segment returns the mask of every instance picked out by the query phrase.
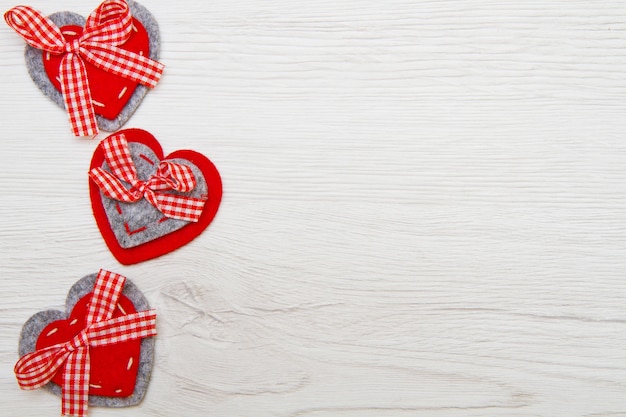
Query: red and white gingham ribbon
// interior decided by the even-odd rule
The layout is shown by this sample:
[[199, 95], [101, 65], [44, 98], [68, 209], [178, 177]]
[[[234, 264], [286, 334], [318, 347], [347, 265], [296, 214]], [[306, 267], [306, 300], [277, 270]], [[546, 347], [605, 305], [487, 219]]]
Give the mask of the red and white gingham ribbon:
[[85, 328], [70, 341], [52, 346], [29, 353], [20, 358], [14, 369], [20, 388], [28, 390], [39, 388], [51, 381], [61, 367], [64, 366], [62, 393], [62, 414], [83, 417], [87, 413], [90, 370], [90, 347], [104, 346], [156, 335], [156, 310], [149, 310], [125, 315], [112, 319], [112, 314], [115, 309], [126, 278], [118, 274], [100, 269], [85, 319]]
[[57, 55], [65, 54], [60, 65], [60, 76], [62, 92], [74, 136], [91, 136], [98, 133], [98, 129], [85, 65], [85, 61], [103, 70], [152, 88], [158, 83], [165, 65], [140, 55], [117, 47], [126, 43], [133, 30], [133, 20], [128, 6], [125, 0], [106, 0], [88, 17], [83, 33], [78, 39], [67, 42], [60, 30], [52, 21], [33, 8], [26, 6], [18, 6], [7, 11], [4, 16], [8, 25], [13, 29], [33, 47]]
[[[133, 203], [144, 198], [167, 217], [193, 222], [199, 222], [206, 200], [168, 193], [163, 191], [189, 192], [195, 188], [196, 182], [192, 169], [186, 165], [164, 161], [159, 163], [156, 173], [144, 182], [138, 179], [136, 168], [131, 156], [126, 139], [123, 133], [119, 133], [110, 136], [101, 142], [105, 158], [111, 173], [99, 167], [91, 169], [89, 175], [105, 196], [122, 202]], [[128, 188], [121, 181], [128, 183], [132, 187]]]

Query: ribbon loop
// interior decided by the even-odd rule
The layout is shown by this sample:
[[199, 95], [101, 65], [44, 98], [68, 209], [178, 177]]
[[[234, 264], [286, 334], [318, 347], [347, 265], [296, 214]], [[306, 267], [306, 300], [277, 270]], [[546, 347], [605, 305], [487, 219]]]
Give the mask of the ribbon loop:
[[66, 360], [70, 353], [66, 348], [65, 344], [60, 344], [49, 347], [45, 349], [29, 353], [20, 358], [14, 369], [20, 389], [29, 390], [38, 388], [50, 382], [58, 370]]
[[[155, 174], [144, 181], [140, 180], [126, 140], [123, 133], [112, 135], [100, 142], [111, 173], [99, 167], [92, 169], [89, 173], [90, 177], [106, 197], [128, 203], [134, 203], [144, 198], [167, 217], [196, 223], [201, 217], [206, 200], [175, 194], [166, 193], [167, 191], [186, 192], [192, 191], [196, 185], [196, 179], [190, 166], [167, 161], [160, 162]], [[128, 183], [130, 187], [123, 184]]]
[[99, 7], [92, 12], [87, 19], [84, 32], [81, 36], [81, 40], [93, 42], [97, 43], [102, 42], [106, 42], [107, 44], [117, 46], [125, 42], [132, 32], [132, 18], [126, 1], [106, 1]]
[[92, 101], [85, 63], [89, 63], [103, 70], [151, 88], [155, 87], [160, 79], [164, 68], [163, 64], [138, 54], [120, 48], [132, 34], [133, 22], [129, 7], [125, 0], [106, 0], [88, 17], [83, 33], [78, 39], [68, 42], [54, 22], [33, 8], [26, 6], [18, 6], [6, 12], [4, 16], [6, 23], [33, 47], [57, 55], [65, 53], [60, 65], [60, 72], [63, 96], [72, 129], [75, 136], [91, 136], [99, 133]]
[[36, 389], [50, 382], [61, 368], [64, 367], [62, 391], [62, 415], [73, 415], [84, 417], [87, 411], [89, 385], [90, 363], [89, 348], [120, 343], [156, 335], [156, 314], [154, 310], [143, 311], [114, 318], [111, 317], [124, 284], [126, 277], [101, 269], [98, 275], [85, 320], [87, 325], [72, 340], [29, 353], [21, 357], [16, 364], [14, 370], [20, 389]]
[[63, 53], [65, 49], [65, 40], [59, 28], [49, 19], [42, 16], [40, 12], [28, 6], [17, 6], [5, 13], [4, 18], [8, 25], [12, 28], [32, 47], [46, 51], [56, 55]]

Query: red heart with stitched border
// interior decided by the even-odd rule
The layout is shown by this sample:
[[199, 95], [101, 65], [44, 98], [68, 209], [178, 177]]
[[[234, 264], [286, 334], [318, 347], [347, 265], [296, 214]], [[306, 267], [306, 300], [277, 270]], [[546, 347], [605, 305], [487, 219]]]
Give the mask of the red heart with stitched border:
[[[133, 94], [138, 84], [132, 81], [100, 69], [85, 61], [85, 66], [88, 76], [91, 94], [95, 113], [111, 120], [117, 117]], [[133, 18], [133, 30], [127, 41], [118, 48], [146, 56], [149, 56], [149, 36], [145, 28], [137, 19]], [[59, 67], [65, 54], [55, 55], [48, 53], [43, 53], [42, 58], [45, 71], [49, 79], [56, 89], [61, 93], [61, 85], [59, 81]], [[65, 40], [71, 41], [80, 37], [83, 32], [83, 28], [76, 25], [67, 25], [60, 28]]]
[[[89, 395], [94, 395], [110, 397], [128, 397], [134, 392], [140, 356], [141, 339], [138, 339], [106, 346], [90, 347], [90, 382]], [[89, 293], [78, 301], [67, 319], [54, 321], [45, 326], [38, 337], [36, 344], [36, 350], [45, 348], [53, 345], [67, 342], [77, 335], [85, 326], [85, 316], [93, 293]], [[120, 294], [117, 306], [113, 313], [112, 318], [136, 312], [134, 305], [126, 296]], [[51, 381], [62, 387], [64, 370], [62, 366]]]
[[[145, 181], [156, 169], [160, 161], [166, 160], [191, 166], [199, 183], [190, 196], [201, 198], [206, 200], [201, 216], [197, 222], [188, 222], [167, 218], [144, 199], [134, 203], [121, 203], [104, 196], [93, 180], [89, 181], [90, 195], [94, 217], [104, 239], [111, 252], [120, 263], [128, 265], [140, 262], [166, 254], [190, 242], [207, 228], [217, 213], [222, 198], [222, 184], [220, 175], [216, 167], [206, 156], [191, 150], [178, 150], [164, 157], [161, 146], [155, 137], [148, 132], [140, 129], [124, 129], [115, 134], [123, 133], [128, 143], [131, 155], [137, 168], [139, 179]], [[108, 170], [102, 148], [99, 146], [94, 153], [89, 170], [98, 167]]]

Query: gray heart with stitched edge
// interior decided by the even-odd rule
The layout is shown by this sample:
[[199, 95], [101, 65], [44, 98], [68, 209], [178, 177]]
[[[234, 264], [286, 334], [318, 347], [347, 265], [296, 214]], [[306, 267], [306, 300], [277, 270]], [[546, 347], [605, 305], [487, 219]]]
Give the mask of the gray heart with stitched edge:
[[[26, 63], [29, 74], [40, 90], [61, 108], [65, 109], [62, 93], [56, 89], [49, 79], [44, 67], [42, 56], [44, 51], [26, 45], [25, 52]], [[160, 49], [160, 35], [158, 25], [151, 13], [143, 6], [131, 0], [126, 0], [132, 16], [141, 22], [149, 36], [149, 57], [154, 60], [158, 60]], [[127, 122], [143, 100], [149, 89], [142, 85], [138, 85], [129, 100], [115, 119], [108, 119], [96, 114], [97, 123], [100, 129], [111, 132], [118, 130]], [[73, 25], [84, 27], [86, 20], [83, 16], [68, 11], [54, 13], [48, 17], [59, 27]]]
[[[189, 221], [168, 218], [145, 199], [132, 203], [124, 203], [109, 198], [102, 194], [101, 199], [112, 230], [120, 246], [126, 249], [135, 247], [171, 233], [187, 225]], [[151, 148], [141, 143], [129, 141], [128, 145], [130, 153], [137, 171], [138, 178], [144, 181], [156, 173], [160, 161]], [[208, 193], [208, 187], [202, 171], [189, 160], [174, 158], [166, 161], [186, 165], [191, 168], [196, 180], [196, 187], [188, 193], [183, 193], [172, 191], [171, 194], [204, 199]], [[108, 166], [105, 162], [101, 167], [109, 172]]]
[[[49, 324], [58, 320], [64, 320], [68, 318], [77, 302], [93, 290], [98, 273], [93, 273], [82, 278], [72, 286], [66, 299], [66, 311], [50, 310], [38, 312], [24, 324], [19, 340], [18, 351], [20, 357], [35, 350], [37, 340], [43, 329]], [[109, 397], [93, 395], [89, 395], [88, 404], [92, 406], [113, 407], [124, 407], [138, 404], [145, 395], [149, 381], [154, 361], [154, 348], [155, 342], [154, 337], [141, 339], [139, 362], [134, 392], [130, 397]], [[149, 304], [141, 291], [127, 278], [122, 292], [132, 303], [137, 311], [142, 311], [150, 309]], [[56, 395], [61, 397], [61, 387], [50, 381], [45, 387]]]

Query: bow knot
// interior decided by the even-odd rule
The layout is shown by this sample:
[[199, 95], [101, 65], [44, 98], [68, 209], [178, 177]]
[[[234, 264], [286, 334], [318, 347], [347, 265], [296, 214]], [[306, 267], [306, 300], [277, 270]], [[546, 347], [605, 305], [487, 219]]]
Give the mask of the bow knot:
[[82, 330], [73, 338], [69, 341], [64, 344], [64, 349], [68, 352], [72, 352], [82, 347], [85, 347], [89, 345], [88, 333], [87, 333], [90, 326], [88, 326]]
[[[196, 185], [196, 180], [192, 170], [189, 166], [167, 161], [160, 162], [155, 173], [145, 181], [138, 178], [137, 171], [129, 150], [127, 142], [123, 133], [119, 133], [110, 136], [102, 141], [101, 146], [104, 152], [104, 156], [111, 172], [105, 170], [99, 167], [92, 169], [89, 173], [90, 177], [106, 197], [128, 203], [134, 203], [144, 198], [157, 209], [170, 218], [194, 222], [198, 222], [202, 213], [206, 200], [166, 192], [173, 191], [184, 193], [192, 191]], [[124, 183], [130, 184], [130, 188], [126, 187]]]
[[6, 12], [4, 16], [6, 23], [19, 34], [30, 46], [56, 55], [66, 53], [60, 64], [61, 90], [74, 136], [91, 136], [99, 133], [85, 64], [89, 63], [100, 69], [151, 88], [155, 87], [161, 76], [164, 68], [163, 64], [136, 53], [117, 47], [126, 43], [133, 31], [133, 22], [129, 7], [125, 0], [105, 0], [88, 18], [82, 35], [77, 39], [67, 42], [61, 31], [52, 20], [42, 15], [39, 11], [27, 6], [18, 6]]
[[156, 335], [156, 314], [153, 310], [143, 311], [112, 318], [113, 313], [125, 282], [124, 276], [100, 269], [85, 319], [86, 326], [72, 340], [27, 353], [18, 360], [14, 369], [20, 389], [36, 389], [50, 382], [59, 371], [64, 371], [62, 390], [62, 414], [84, 417], [87, 411], [90, 374], [90, 347], [105, 346]]
[[139, 199], [142, 198], [145, 194], [145, 193], [149, 191], [153, 191], [149, 186], [147, 182], [139, 180], [132, 184], [132, 186], [130, 190], [129, 190], [131, 194], [139, 196], [138, 200]]
[[65, 44], [65, 52], [70, 53], [79, 53], [80, 47], [81, 49], [81, 44], [80, 39], [75, 39]]

